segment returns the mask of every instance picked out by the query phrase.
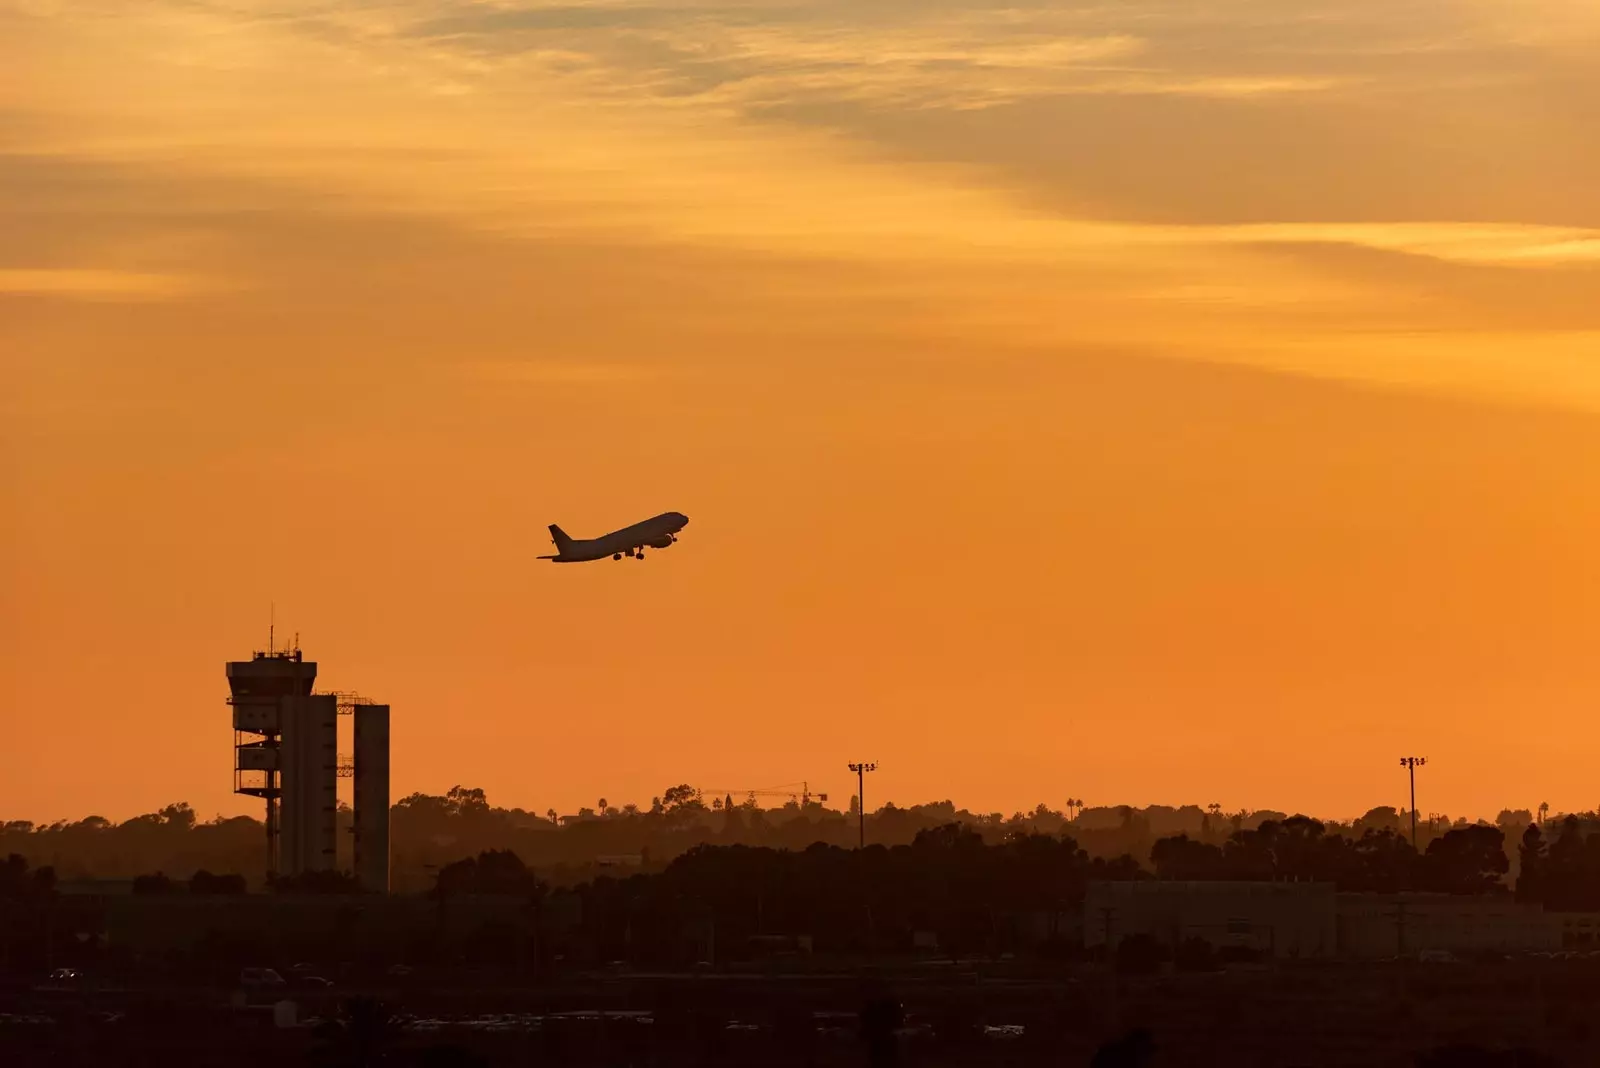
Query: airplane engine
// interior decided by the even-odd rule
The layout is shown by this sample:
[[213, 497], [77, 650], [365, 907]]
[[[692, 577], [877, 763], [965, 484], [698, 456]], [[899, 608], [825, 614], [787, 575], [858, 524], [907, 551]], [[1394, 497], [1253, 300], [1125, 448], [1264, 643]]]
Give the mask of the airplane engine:
[[658, 549], [663, 549], [668, 547], [673, 544], [674, 539], [670, 536], [665, 535], [655, 539], [648, 543], [652, 547]]

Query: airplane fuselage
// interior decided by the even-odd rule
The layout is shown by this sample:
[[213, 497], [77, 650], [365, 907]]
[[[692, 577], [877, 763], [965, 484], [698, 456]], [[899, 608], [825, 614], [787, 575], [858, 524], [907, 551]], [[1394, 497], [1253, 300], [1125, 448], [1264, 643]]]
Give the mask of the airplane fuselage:
[[688, 518], [680, 512], [668, 512], [593, 539], [576, 539], [568, 537], [557, 527], [551, 526], [551, 532], [558, 552], [555, 556], [540, 557], [558, 563], [593, 561], [606, 558], [637, 555], [642, 558], [642, 549], [647, 548], [665, 549], [674, 543], [676, 534], [688, 524]]

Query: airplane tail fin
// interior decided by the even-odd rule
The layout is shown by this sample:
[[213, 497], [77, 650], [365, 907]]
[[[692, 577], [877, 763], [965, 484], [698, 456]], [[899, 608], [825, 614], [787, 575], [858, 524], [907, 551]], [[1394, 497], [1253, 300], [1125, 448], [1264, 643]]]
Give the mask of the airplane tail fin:
[[552, 524], [548, 528], [552, 536], [552, 539], [559, 553], [565, 554], [571, 546], [573, 541], [559, 526]]

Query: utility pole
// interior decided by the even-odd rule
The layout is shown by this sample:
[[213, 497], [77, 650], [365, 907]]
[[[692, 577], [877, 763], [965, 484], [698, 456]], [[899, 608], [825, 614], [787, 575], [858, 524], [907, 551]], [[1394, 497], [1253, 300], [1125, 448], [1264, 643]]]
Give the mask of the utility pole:
[[864, 849], [865, 839], [865, 816], [864, 777], [866, 773], [876, 771], [878, 766], [874, 763], [851, 763], [847, 765], [850, 770], [858, 775], [858, 792], [859, 848]]
[[1117, 966], [1113, 935], [1113, 925], [1117, 910], [1113, 907], [1100, 907], [1105, 942], [1107, 991], [1106, 1016], [1113, 1030], [1117, 1026], [1118, 1010], [1118, 997]]
[[1411, 813], [1411, 838], [1414, 853], [1417, 849], [1417, 817], [1416, 808], [1415, 777], [1416, 769], [1420, 766], [1424, 766], [1427, 762], [1426, 757], [1401, 757], [1400, 764], [1408, 769], [1410, 781]]

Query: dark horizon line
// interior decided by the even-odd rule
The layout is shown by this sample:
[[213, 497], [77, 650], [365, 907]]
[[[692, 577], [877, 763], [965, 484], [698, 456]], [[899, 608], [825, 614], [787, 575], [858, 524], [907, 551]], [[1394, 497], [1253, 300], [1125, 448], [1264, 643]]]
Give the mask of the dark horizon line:
[[[1152, 803], [1144, 805], [1122, 804], [1086, 805], [1076, 801], [1069, 807], [1049, 808], [1045, 802], [1026, 810], [982, 812], [964, 808], [947, 798], [908, 805], [889, 800], [866, 810], [869, 818], [890, 811], [919, 811], [951, 805], [955, 816], [965, 816], [976, 822], [1004, 823], [1035, 818], [1058, 818], [1067, 823], [1075, 823], [1086, 814], [1120, 813], [1128, 809], [1132, 814], [1199, 812], [1201, 816], [1228, 821], [1263, 818], [1284, 819], [1300, 817], [1312, 819], [1327, 826], [1350, 826], [1388, 808], [1401, 818], [1410, 816], [1407, 805], [1374, 805], [1360, 815], [1343, 818], [1266, 807], [1253, 809], [1226, 809], [1218, 805]], [[487, 811], [517, 812], [548, 822], [551, 813], [557, 814], [557, 822], [625, 818], [630, 815], [644, 816], [674, 811], [698, 811], [695, 801], [709, 814], [720, 812], [711, 805], [732, 795], [736, 808], [745, 808], [747, 801], [740, 794], [701, 795], [690, 802], [659, 808], [632, 803], [636, 812], [626, 813], [627, 805], [609, 805], [605, 814], [588, 805], [565, 814], [549, 808], [542, 812], [515, 805], [496, 805], [483, 798], [483, 806]], [[0, 816], [0, 830], [12, 829], [17, 824], [29, 824], [35, 830], [99, 819], [118, 825], [180, 808], [194, 814], [197, 825], [243, 818], [261, 822], [259, 817], [246, 813], [226, 814], [220, 811], [207, 821], [187, 802], [178, 801], [117, 820], [94, 813], [74, 818], [60, 818], [44, 821]], [[1600, 818], [1600, 809], [1568, 811], [1538, 807], [1504, 808], [1492, 819], [1481, 817], [1451, 817], [1445, 813], [1431, 812], [1424, 816], [1419, 806], [1419, 824], [1434, 826], [1446, 820], [1451, 826], [1480, 824], [1500, 827], [1502, 816], [1528, 816], [1527, 822], [1545, 823], [1562, 820], [1570, 816]], [[845, 818], [853, 813], [849, 806], [835, 807], [812, 796], [806, 808]], [[762, 812], [785, 812], [798, 803], [767, 798], [754, 806]], [[428, 794], [416, 791], [391, 803], [391, 809], [415, 797], [449, 800], [450, 793]], [[340, 799], [340, 811], [348, 811], [349, 805]], [[1076, 814], [1070, 814], [1070, 807], [1078, 808]]]

